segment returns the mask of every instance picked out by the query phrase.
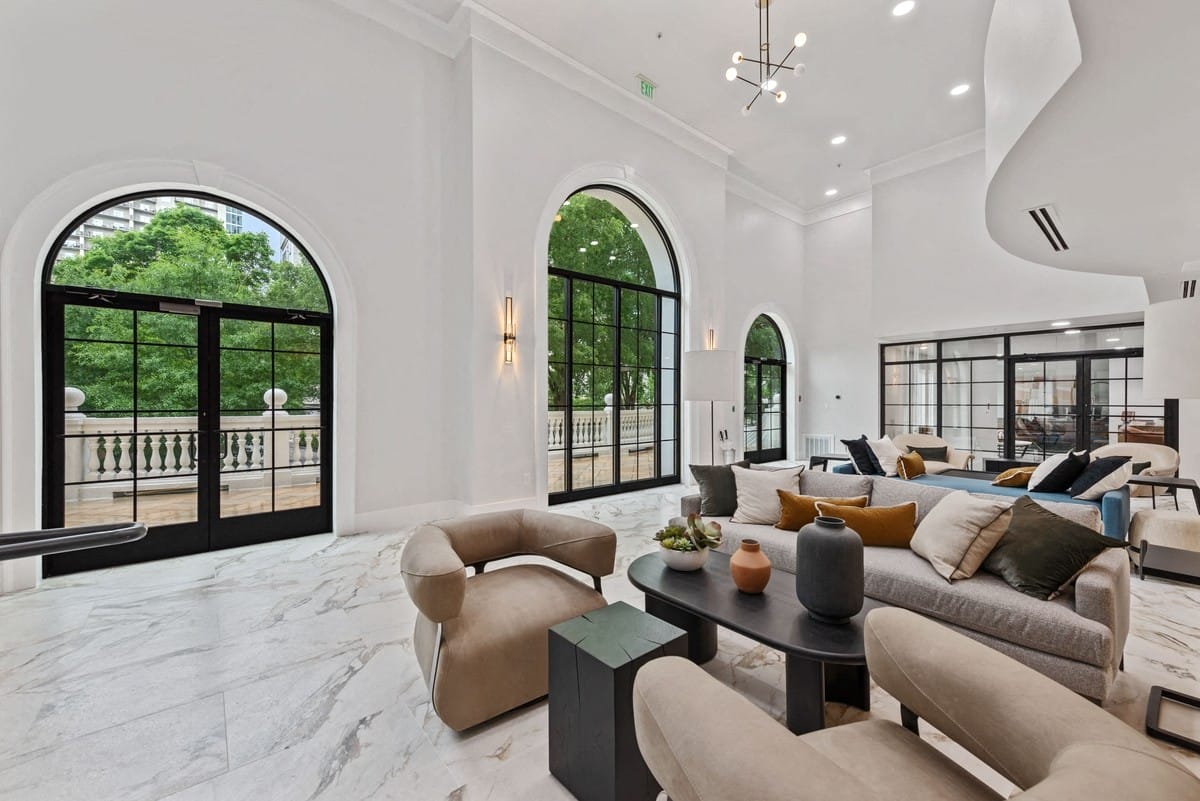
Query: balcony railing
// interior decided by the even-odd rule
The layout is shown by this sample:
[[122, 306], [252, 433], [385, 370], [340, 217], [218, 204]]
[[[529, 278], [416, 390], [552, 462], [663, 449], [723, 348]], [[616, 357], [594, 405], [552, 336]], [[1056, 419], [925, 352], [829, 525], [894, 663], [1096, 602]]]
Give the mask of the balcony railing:
[[[614, 442], [613, 408], [609, 407], [602, 409], [573, 409], [570, 432], [572, 451], [589, 450], [612, 446]], [[653, 443], [655, 439], [655, 408], [640, 407], [635, 410], [623, 410], [619, 416], [619, 431], [616, 441], [626, 450], [636, 449]], [[548, 417], [548, 450], [560, 450], [566, 447], [567, 425], [565, 411], [550, 411]]]

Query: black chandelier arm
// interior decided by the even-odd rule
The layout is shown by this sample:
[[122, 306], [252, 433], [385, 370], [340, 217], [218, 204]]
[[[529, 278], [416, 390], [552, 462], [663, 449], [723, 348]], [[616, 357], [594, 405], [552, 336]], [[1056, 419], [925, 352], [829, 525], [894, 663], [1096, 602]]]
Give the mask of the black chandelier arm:
[[744, 82], [752, 86], [759, 87], [759, 84], [751, 80], [745, 78], [738, 74], [737, 80]]

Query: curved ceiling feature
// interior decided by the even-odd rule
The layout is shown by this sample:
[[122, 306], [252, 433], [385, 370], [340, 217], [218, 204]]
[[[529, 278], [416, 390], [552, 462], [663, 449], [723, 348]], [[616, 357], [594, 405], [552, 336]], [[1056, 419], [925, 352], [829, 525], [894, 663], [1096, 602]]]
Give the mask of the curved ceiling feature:
[[[1054, 0], [997, 0], [989, 33], [985, 61], [989, 182], [986, 205], [987, 229], [998, 244], [1020, 258], [1064, 269], [1146, 277], [1148, 288], [1174, 281], [1184, 264], [1200, 258], [1200, 98], [1200, 49], [1194, 46], [1200, 28], [1200, 3], [1156, 0], [1131, 3], [1097, 0]], [[1045, 101], [1040, 110], [1012, 99], [1018, 94]], [[1048, 215], [1035, 222], [1029, 211], [1045, 207]], [[1073, 20], [1077, 44], [1064, 22], [1067, 11]], [[1056, 233], [1066, 247], [1055, 250], [1050, 241]], [[1079, 50], [1078, 66], [1072, 70], [1073, 47]]]

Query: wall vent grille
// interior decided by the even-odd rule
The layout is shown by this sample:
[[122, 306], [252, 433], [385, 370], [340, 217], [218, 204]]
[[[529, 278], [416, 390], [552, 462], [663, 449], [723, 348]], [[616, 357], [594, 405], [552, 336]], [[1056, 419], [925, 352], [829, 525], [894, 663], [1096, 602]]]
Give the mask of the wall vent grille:
[[1069, 246], [1061, 231], [1061, 227], [1051, 206], [1044, 206], [1031, 209], [1027, 212], [1031, 217], [1054, 251], [1061, 252], [1069, 250]]
[[1181, 295], [1183, 299], [1190, 299], [1196, 297], [1197, 283], [1197, 279], [1189, 279], [1181, 281], [1182, 291]]

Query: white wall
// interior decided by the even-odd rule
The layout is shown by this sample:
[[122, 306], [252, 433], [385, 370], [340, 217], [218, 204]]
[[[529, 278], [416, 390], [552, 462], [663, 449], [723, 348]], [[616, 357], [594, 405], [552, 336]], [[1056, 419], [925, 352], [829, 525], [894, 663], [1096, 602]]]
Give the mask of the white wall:
[[1141, 312], [1147, 301], [1142, 279], [1060, 271], [1014, 257], [994, 243], [986, 230], [984, 212], [985, 193], [984, 156], [981, 151], [873, 186], [873, 300], [871, 317], [877, 336], [886, 337], [967, 329]]
[[804, 359], [801, 371], [804, 399], [801, 408], [802, 433], [849, 438], [865, 433], [875, 437], [879, 428], [878, 385], [878, 341], [868, 316], [874, 292], [872, 285], [872, 235], [873, 211], [870, 207], [810, 225], [805, 230], [805, 295], [802, 335]]
[[[473, 37], [448, 57], [328, 2], [211, 0], [202, 14], [174, 3], [12, 0], [0, 33], [0, 72], [28, 78], [0, 83], [0, 151], [4, 156], [0, 211], [0, 523], [6, 530], [40, 525], [39, 265], [59, 227], [87, 205], [132, 188], [197, 187], [225, 194], [275, 216], [304, 242], [327, 273], [335, 296], [335, 520], [340, 532], [395, 526], [472, 507], [545, 502], [545, 267], [550, 216], [568, 193], [591, 181], [610, 181], [641, 195], [667, 226], [682, 265], [685, 299], [684, 350], [701, 346], [703, 331], [714, 326], [725, 344], [743, 336], [761, 287], [799, 276], [802, 228], [746, 201], [727, 199], [725, 156], [718, 146], [657, 133], [636, 121], [642, 100], [600, 97], [549, 78]], [[518, 330], [516, 364], [503, 365], [500, 338], [503, 297], [515, 298]], [[788, 291], [776, 310], [791, 321], [799, 318], [799, 292]]]

